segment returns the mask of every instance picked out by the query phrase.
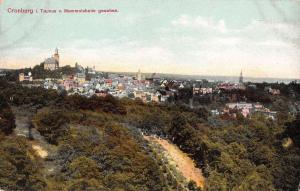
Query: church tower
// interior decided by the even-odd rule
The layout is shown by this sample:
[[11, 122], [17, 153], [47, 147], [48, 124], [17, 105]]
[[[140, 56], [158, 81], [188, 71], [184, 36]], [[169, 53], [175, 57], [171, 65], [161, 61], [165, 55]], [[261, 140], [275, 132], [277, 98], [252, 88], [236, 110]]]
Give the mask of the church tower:
[[142, 79], [142, 74], [139, 68], [137, 75], [137, 80], [141, 81]]
[[58, 48], [55, 49], [55, 54], [53, 56], [58, 63], [59, 63], [59, 57]]
[[53, 55], [53, 59], [54, 58], [56, 62], [55, 67], [55, 69], [58, 69], [59, 67], [59, 57], [58, 48], [55, 49], [55, 54]]
[[239, 83], [242, 84], [243, 82], [243, 77], [242, 70], [241, 70], [239, 79]]

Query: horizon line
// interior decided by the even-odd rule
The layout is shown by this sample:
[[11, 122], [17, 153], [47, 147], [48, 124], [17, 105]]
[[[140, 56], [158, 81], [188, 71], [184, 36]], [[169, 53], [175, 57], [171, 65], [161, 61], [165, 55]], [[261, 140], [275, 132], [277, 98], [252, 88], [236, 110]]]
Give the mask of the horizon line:
[[[220, 77], [231, 78], [229, 77], [235, 78], [239, 78], [239, 75], [213, 75], [195, 74], [187, 74], [173, 73], [169, 73], [151, 72], [142, 72], [142, 74], [154, 74], [152, 73], [163, 75], [174, 75], [181, 76], [200, 77]], [[263, 77], [245, 76], [243, 74], [243, 78], [258, 79], [270, 79], [277, 80], [275, 79], [282, 80], [292, 80], [290, 81], [298, 80], [296, 81], [300, 80], [300, 78], [281, 77]], [[114, 71], [98, 70], [94, 70], [97, 72], [117, 73], [136, 73], [139, 71]], [[31, 69], [35, 66], [28, 68], [0, 68], [0, 70], [15, 70], [28, 69], [32, 68]], [[65, 66], [69, 66], [73, 67], [75, 66], [67, 65], [63, 65]], [[89, 67], [91, 66], [86, 66]], [[244, 71], [243, 72], [244, 74]]]

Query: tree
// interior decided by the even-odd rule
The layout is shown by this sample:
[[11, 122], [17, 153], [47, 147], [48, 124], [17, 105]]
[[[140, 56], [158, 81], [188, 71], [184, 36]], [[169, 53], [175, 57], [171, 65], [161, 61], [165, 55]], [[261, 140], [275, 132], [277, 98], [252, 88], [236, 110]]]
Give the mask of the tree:
[[40, 113], [39, 113], [34, 120], [38, 131], [44, 136], [49, 143], [54, 144], [58, 144], [58, 139], [62, 137], [67, 134], [68, 134], [69, 130], [69, 120], [65, 114], [61, 111], [53, 111], [47, 112], [48, 111]]
[[209, 176], [206, 182], [205, 186], [205, 190], [210, 191], [224, 191], [231, 190], [228, 187], [227, 179], [221, 174], [215, 171], [212, 171]]
[[241, 184], [236, 186], [231, 190], [236, 191], [246, 191], [244, 190], [251, 191], [258, 191], [256, 190], [265, 191], [275, 191], [275, 189], [273, 186], [272, 181], [268, 179], [270, 177], [264, 177], [255, 171], [254, 171], [250, 173], [249, 173], [241, 183]]
[[12, 133], [14, 128], [15, 128], [15, 117], [10, 107], [4, 98], [0, 94], [0, 132], [2, 132], [8, 135]]
[[189, 181], [188, 186], [189, 191], [201, 191], [201, 188], [197, 187], [196, 183], [193, 181]]
[[295, 120], [291, 122], [287, 122], [285, 125], [286, 129], [286, 133], [290, 136], [295, 144], [300, 148], [300, 114], [298, 114]]

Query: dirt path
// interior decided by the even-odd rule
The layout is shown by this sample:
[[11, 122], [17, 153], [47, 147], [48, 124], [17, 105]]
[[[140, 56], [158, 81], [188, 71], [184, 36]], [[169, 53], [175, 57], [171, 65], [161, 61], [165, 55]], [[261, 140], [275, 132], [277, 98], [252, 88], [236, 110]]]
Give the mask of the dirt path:
[[16, 107], [12, 107], [13, 112], [15, 116], [15, 121], [16, 127], [14, 131], [14, 133], [18, 136], [23, 136], [28, 138], [29, 136], [29, 127], [30, 121], [32, 117], [32, 114], [29, 112], [22, 111], [20, 108]]
[[[12, 107], [13, 112], [14, 112], [16, 123], [16, 127], [14, 131], [14, 133], [18, 136], [23, 136], [27, 138], [29, 138], [29, 127], [33, 118], [34, 114], [34, 113], [30, 108], [22, 107]], [[31, 131], [31, 135], [33, 139], [33, 140], [29, 141], [32, 147], [41, 158], [45, 159], [50, 156], [50, 157], [56, 154], [57, 148], [54, 146], [49, 144], [45, 139], [36, 129], [32, 128]], [[55, 165], [52, 161], [46, 160], [44, 162], [46, 170], [50, 173], [55, 169]]]
[[32, 147], [41, 158], [46, 158], [48, 156], [48, 152], [43, 148], [39, 145], [35, 144], [32, 144]]
[[187, 154], [183, 152], [175, 145], [171, 143], [166, 140], [162, 139], [152, 136], [144, 136], [145, 139], [153, 143], [159, 144], [165, 151], [164, 155], [166, 155], [168, 159], [170, 164], [174, 165], [177, 169], [188, 181], [193, 180], [197, 185], [199, 187], [203, 188], [204, 186], [204, 178], [202, 175], [201, 169], [195, 167], [195, 163], [194, 162]]

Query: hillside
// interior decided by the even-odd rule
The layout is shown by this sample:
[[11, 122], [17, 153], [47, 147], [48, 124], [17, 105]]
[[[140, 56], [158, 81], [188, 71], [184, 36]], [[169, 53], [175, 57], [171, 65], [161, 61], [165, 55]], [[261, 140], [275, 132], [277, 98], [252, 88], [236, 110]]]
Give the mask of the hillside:
[[[0, 113], [1, 130], [0, 145], [0, 188], [6, 191], [13, 190], [145, 190], [264, 190], [295, 190], [299, 184], [300, 166], [300, 151], [297, 139], [299, 135], [298, 123], [299, 117], [287, 115], [276, 120], [271, 120], [259, 115], [248, 118], [239, 117], [235, 119], [230, 119], [210, 116], [206, 110], [201, 108], [193, 109], [182, 105], [160, 104], [145, 104], [141, 102], [127, 99], [116, 99], [110, 96], [104, 97], [89, 97], [61, 95], [54, 91], [37, 88], [29, 89], [21, 86], [0, 81], [1, 108]], [[159, 137], [155, 147], [145, 139], [142, 135]], [[189, 177], [201, 177], [201, 171], [204, 178], [198, 181]], [[190, 171], [186, 163], [190, 163], [195, 169]], [[179, 164], [178, 159], [191, 162]], [[170, 168], [173, 160], [176, 169]], [[164, 161], [167, 157], [171, 161]]]

